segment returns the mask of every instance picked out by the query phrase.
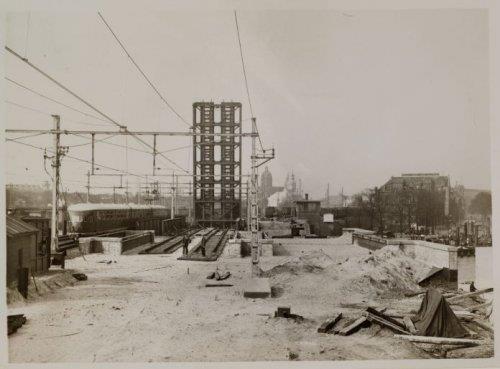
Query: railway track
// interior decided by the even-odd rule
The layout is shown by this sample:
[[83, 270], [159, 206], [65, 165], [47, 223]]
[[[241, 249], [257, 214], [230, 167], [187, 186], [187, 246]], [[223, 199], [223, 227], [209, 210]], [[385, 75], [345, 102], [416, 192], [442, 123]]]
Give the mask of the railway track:
[[188, 253], [188, 255], [184, 255], [178, 258], [178, 260], [205, 261], [214, 261], [218, 259], [222, 252], [229, 236], [228, 233], [229, 229], [214, 229], [207, 234], [206, 242], [205, 247], [206, 251], [205, 256], [202, 255], [201, 250], [201, 245], [199, 245]]
[[174, 252], [182, 246], [183, 238], [186, 234], [191, 237], [202, 230], [204, 228], [197, 228], [195, 229], [188, 229], [168, 238], [161, 242], [151, 246], [138, 253], [141, 254], [168, 254]]

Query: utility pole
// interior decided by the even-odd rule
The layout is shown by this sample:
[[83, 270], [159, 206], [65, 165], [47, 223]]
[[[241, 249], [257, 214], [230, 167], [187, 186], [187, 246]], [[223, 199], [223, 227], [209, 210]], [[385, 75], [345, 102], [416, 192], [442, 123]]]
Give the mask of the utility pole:
[[251, 218], [250, 199], [250, 187], [248, 179], [247, 182], [246, 194], [246, 198], [247, 222], [247, 231], [250, 231], [251, 229]]
[[60, 115], [52, 115], [54, 122], [54, 130], [58, 133], [55, 133], [53, 138], [54, 152], [54, 156], [52, 156], [53, 181], [52, 186], [52, 206], [51, 229], [51, 252], [57, 252], [58, 250], [59, 216], [59, 206], [58, 208], [60, 192], [59, 194], [60, 172], [61, 158], [66, 152], [67, 148], [62, 148], [60, 145], [60, 124]]
[[174, 173], [172, 173], [172, 179], [171, 196], [171, 219], [174, 219], [174, 214], [175, 210], [174, 205], [174, 189], [175, 191], [174, 184]]
[[192, 185], [190, 180], [189, 184], [188, 201], [188, 223], [191, 224], [192, 224], [191, 215], [191, 209], [192, 201], [191, 203], [192, 197]]
[[86, 202], [89, 203], [90, 201], [90, 171], [87, 171], [87, 187], [86, 185], [87, 191], [87, 195]]
[[[258, 167], [270, 160], [274, 158], [274, 149], [267, 150], [263, 149], [263, 153], [257, 154], [257, 137], [258, 135], [256, 123], [256, 118], [252, 116], [252, 143], [251, 166], [251, 178], [250, 201], [250, 217], [251, 221], [250, 228], [252, 233], [251, 240], [251, 251], [252, 269], [251, 271], [252, 277], [260, 277], [260, 268], [259, 264], [260, 260], [260, 241], [258, 235], [258, 225], [259, 221], [258, 212], [258, 200], [257, 196], [258, 176]], [[258, 158], [265, 161], [257, 163]], [[267, 151], [271, 151], [271, 154], [267, 154]]]
[[178, 181], [178, 177], [176, 174], [175, 179], [176, 177], [175, 190], [175, 212], [178, 213], [179, 206], [178, 199], [178, 191], [179, 185]]
[[[260, 277], [260, 268], [259, 264], [260, 258], [260, 245], [258, 237], [258, 215], [257, 192], [257, 162], [256, 137], [252, 136], [251, 166], [251, 202], [250, 204], [251, 208], [250, 212], [251, 220], [251, 247], [252, 273], [252, 277]], [[256, 133], [256, 118], [252, 117], [252, 133]]]

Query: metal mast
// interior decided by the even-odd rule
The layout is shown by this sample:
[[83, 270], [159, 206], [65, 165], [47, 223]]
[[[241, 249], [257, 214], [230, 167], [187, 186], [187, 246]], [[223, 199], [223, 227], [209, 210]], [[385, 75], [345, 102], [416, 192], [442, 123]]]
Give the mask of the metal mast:
[[[251, 171], [251, 186], [250, 193], [251, 197], [250, 204], [251, 209], [250, 211], [251, 221], [250, 225], [251, 233], [251, 249], [252, 271], [252, 277], [260, 277], [260, 268], [259, 263], [260, 255], [260, 246], [258, 236], [258, 215], [257, 192], [257, 166], [256, 137], [252, 135]], [[252, 117], [252, 133], [256, 133], [256, 118]]]
[[[54, 152], [54, 156], [52, 156], [52, 170], [53, 174], [52, 197], [52, 206], [51, 229], [51, 252], [57, 252], [58, 248], [59, 218], [59, 201], [60, 193], [59, 191], [60, 175], [61, 158], [65, 153], [67, 149], [60, 147], [60, 134], [56, 133], [53, 137]], [[54, 119], [54, 130], [59, 132], [60, 128], [60, 115], [51, 115]]]

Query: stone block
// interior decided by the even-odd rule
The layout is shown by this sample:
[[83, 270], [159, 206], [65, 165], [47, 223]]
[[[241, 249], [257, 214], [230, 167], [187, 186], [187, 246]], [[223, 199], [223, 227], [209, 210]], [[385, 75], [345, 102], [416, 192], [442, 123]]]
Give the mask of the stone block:
[[271, 296], [271, 288], [270, 283], [268, 278], [251, 278], [246, 282], [244, 289], [244, 297], [253, 298], [265, 298]]

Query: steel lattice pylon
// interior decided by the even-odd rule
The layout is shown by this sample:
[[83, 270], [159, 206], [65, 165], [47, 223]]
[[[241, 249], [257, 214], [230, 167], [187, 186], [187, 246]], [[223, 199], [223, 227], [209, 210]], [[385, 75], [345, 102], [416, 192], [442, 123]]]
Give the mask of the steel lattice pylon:
[[[242, 116], [241, 103], [235, 102], [224, 102], [217, 104], [210, 102], [195, 102], [193, 106], [193, 129], [195, 134], [193, 138], [193, 184], [194, 220], [197, 224], [205, 226], [232, 227], [241, 216], [241, 176], [242, 172], [241, 163], [241, 136], [217, 136], [218, 133], [227, 134], [241, 133], [241, 124]], [[210, 136], [203, 136], [202, 133], [211, 134]]]

